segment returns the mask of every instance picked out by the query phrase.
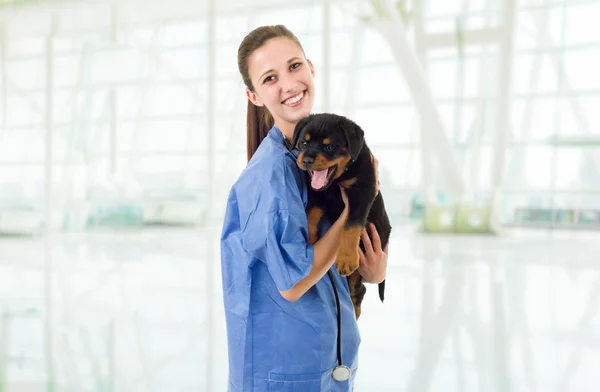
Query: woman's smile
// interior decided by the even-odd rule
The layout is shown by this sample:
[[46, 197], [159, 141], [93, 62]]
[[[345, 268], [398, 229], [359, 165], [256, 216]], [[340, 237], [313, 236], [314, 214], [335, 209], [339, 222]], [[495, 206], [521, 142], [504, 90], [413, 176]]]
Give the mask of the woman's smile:
[[291, 107], [295, 107], [300, 105], [303, 102], [306, 90], [305, 90], [289, 98], [285, 99], [282, 103], [287, 106]]

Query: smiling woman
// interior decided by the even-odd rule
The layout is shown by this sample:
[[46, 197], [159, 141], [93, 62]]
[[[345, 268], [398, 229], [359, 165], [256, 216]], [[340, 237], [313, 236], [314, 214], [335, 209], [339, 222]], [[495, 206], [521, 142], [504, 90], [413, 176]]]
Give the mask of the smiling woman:
[[[221, 239], [221, 256], [229, 354], [229, 391], [353, 391], [360, 337], [347, 281], [333, 266], [341, 243], [344, 225], [348, 217], [347, 199], [343, 190], [344, 209], [335, 222], [329, 220], [320, 227], [324, 233], [318, 241], [309, 243], [308, 221], [306, 213], [308, 194], [306, 173], [298, 168], [294, 155], [285, 147], [293, 137], [297, 124], [311, 114], [315, 92], [313, 63], [308, 60], [298, 39], [284, 25], [259, 27], [244, 38], [238, 53], [238, 65], [246, 86], [248, 102], [248, 165], [233, 186], [229, 195]], [[384, 275], [387, 257], [380, 247], [373, 248], [371, 268]], [[347, 373], [347, 378], [334, 374], [334, 368], [343, 362]], [[334, 300], [332, 282], [339, 288], [339, 308]], [[343, 333], [338, 335], [338, 322]], [[333, 281], [323, 277], [329, 273]]]

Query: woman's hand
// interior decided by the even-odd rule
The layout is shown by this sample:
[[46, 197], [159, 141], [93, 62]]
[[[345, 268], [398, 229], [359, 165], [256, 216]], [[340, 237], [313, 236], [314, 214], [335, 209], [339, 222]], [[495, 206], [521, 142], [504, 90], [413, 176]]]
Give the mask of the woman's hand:
[[365, 228], [361, 235], [362, 242], [365, 248], [365, 253], [359, 247], [360, 258], [360, 262], [358, 270], [363, 279], [364, 282], [377, 284], [385, 280], [387, 267], [388, 255], [388, 246], [384, 249], [381, 248], [381, 241], [374, 224], [370, 223], [369, 226], [372, 236], [372, 242]]

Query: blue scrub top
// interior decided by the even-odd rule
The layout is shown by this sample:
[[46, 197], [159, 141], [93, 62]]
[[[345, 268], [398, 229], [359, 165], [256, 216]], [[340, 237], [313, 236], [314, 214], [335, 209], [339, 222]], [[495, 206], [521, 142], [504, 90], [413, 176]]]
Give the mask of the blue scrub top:
[[342, 310], [342, 348], [343, 364], [353, 369], [351, 379], [342, 383], [333, 380], [331, 373], [337, 362], [337, 327], [335, 295], [327, 274], [296, 302], [288, 302], [278, 292], [288, 290], [309, 274], [314, 260], [314, 246], [307, 244], [308, 236], [306, 210], [308, 194], [305, 173], [298, 168], [294, 156], [285, 148], [283, 136], [275, 126], [269, 132], [231, 190], [228, 200], [221, 240], [222, 279], [228, 341], [229, 369], [228, 391], [285, 392], [352, 391], [358, 363], [357, 359], [360, 337], [346, 279], [338, 274], [335, 267], [331, 268], [338, 289]]

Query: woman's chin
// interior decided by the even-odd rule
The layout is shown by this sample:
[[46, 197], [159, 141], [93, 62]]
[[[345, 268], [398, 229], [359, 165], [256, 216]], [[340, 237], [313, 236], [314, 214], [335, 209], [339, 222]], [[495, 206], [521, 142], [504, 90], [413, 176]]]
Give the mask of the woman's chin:
[[303, 119], [308, 116], [311, 112], [311, 108], [307, 105], [299, 110], [294, 111], [287, 116], [289, 120], [287, 120], [291, 123], [295, 123]]

